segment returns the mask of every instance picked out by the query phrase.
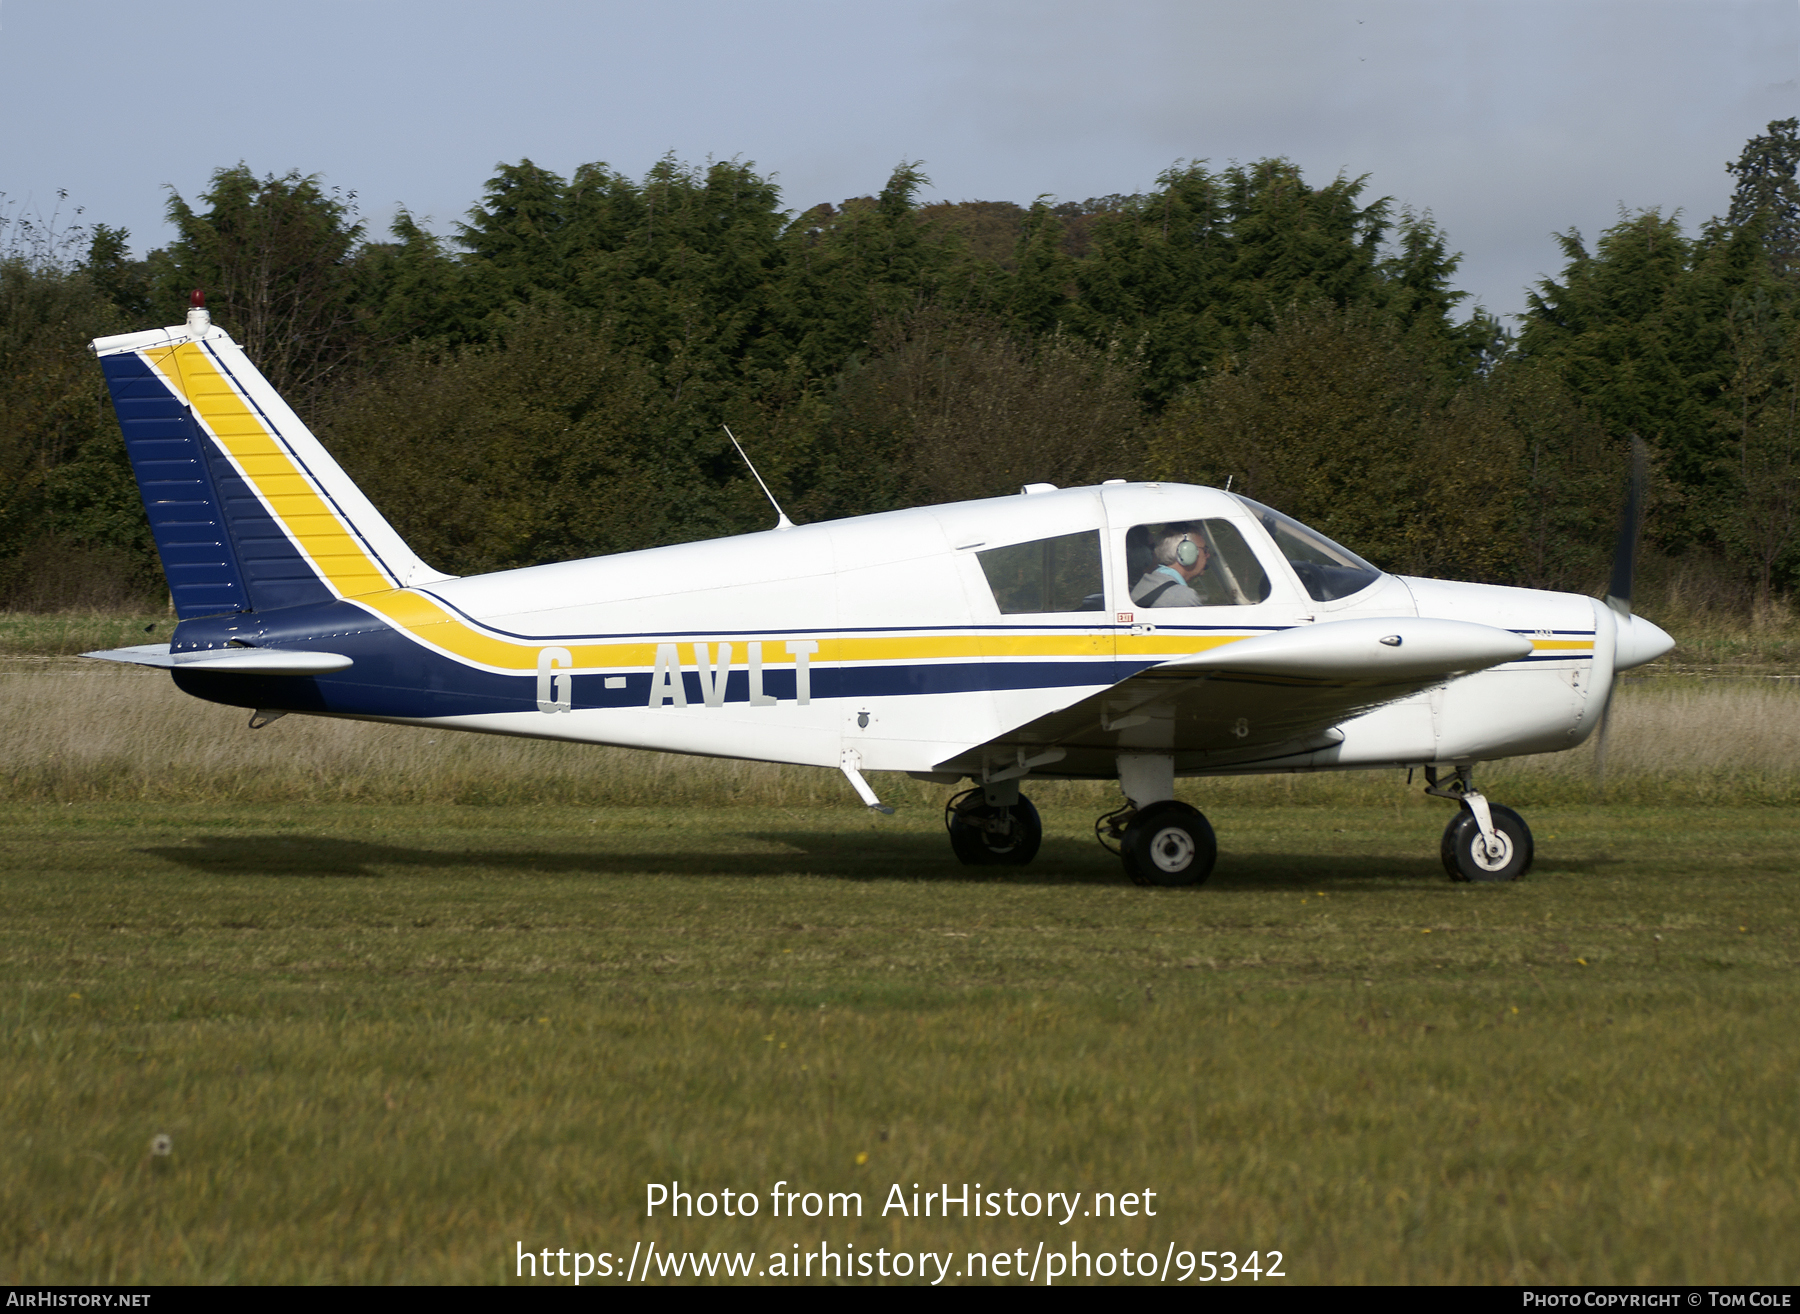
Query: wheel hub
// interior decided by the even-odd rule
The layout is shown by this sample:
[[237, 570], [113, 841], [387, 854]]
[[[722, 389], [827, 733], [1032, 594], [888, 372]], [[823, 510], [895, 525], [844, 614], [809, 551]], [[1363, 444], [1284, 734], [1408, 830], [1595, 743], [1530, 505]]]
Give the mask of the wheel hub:
[[1173, 826], [1160, 830], [1153, 838], [1149, 846], [1150, 855], [1155, 865], [1163, 872], [1173, 874], [1185, 871], [1192, 862], [1196, 851], [1195, 842], [1185, 829]]
[[1504, 831], [1496, 829], [1492, 839], [1488, 839], [1477, 833], [1470, 847], [1471, 856], [1476, 864], [1485, 871], [1495, 872], [1503, 870], [1512, 860], [1514, 849], [1510, 838]]

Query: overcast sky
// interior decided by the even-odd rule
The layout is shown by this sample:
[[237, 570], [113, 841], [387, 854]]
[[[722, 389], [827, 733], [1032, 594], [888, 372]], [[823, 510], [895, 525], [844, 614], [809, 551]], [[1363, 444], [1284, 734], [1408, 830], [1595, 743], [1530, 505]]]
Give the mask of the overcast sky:
[[1174, 160], [1244, 161], [1285, 154], [1317, 185], [1340, 173], [1368, 176], [1367, 193], [1432, 212], [1465, 257], [1458, 284], [1497, 314], [1522, 310], [1525, 286], [1561, 264], [1551, 232], [1576, 227], [1591, 238], [1627, 208], [1680, 209], [1691, 226], [1728, 206], [1727, 162], [1772, 119], [1800, 115], [1800, 0], [764, 0], [433, 0], [257, 0], [165, 7], [124, 0], [0, 0], [0, 193], [47, 216], [60, 189], [93, 220], [129, 227], [137, 250], [166, 241], [165, 184], [192, 199], [216, 168], [242, 161], [261, 174], [298, 169], [355, 192], [366, 216], [380, 225], [402, 204], [443, 232], [475, 202], [497, 163], [529, 158], [560, 173], [594, 160], [639, 177], [665, 152], [693, 162], [738, 156], [775, 175], [790, 209], [874, 192], [899, 160], [923, 160], [932, 199], [1029, 201], [1147, 190]]

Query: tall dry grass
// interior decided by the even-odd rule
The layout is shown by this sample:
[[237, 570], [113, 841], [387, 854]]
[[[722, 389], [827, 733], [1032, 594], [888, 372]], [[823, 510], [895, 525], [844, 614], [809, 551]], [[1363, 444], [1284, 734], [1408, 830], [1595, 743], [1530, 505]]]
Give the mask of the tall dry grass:
[[1597, 771], [1598, 735], [1572, 751], [1495, 763], [1483, 772], [1484, 791], [1526, 802], [1588, 801], [1599, 794], [1609, 801], [1677, 804], [1761, 803], [1792, 804], [1800, 799], [1800, 681], [1784, 677], [1743, 680], [1648, 680], [1623, 684], [1613, 702], [1602, 782]]
[[[603, 806], [823, 806], [854, 802], [836, 771], [379, 725], [294, 715], [254, 732], [247, 728], [248, 713], [184, 696], [160, 673], [92, 664], [14, 661], [0, 670], [0, 798], [18, 801], [191, 801], [214, 798], [248, 802], [342, 801], [528, 805], [545, 802]], [[1624, 686], [1615, 707], [1606, 771], [1606, 797], [1618, 802], [1800, 802], [1800, 681], [1712, 682], [1655, 681]], [[1183, 786], [1195, 800], [1274, 803], [1391, 801], [1402, 794], [1404, 776], [1388, 771], [1196, 781]], [[1483, 787], [1497, 799], [1534, 804], [1589, 801], [1595, 796], [1593, 743], [1571, 752], [1494, 764], [1482, 772]], [[1028, 790], [1041, 805], [1103, 808], [1117, 796], [1111, 784], [1035, 781]], [[948, 791], [891, 774], [877, 778], [883, 798], [901, 804], [935, 806]]]
[[802, 806], [841, 801], [845, 787], [835, 772], [356, 722], [294, 715], [252, 732], [247, 711], [206, 703], [183, 694], [160, 672], [99, 666], [40, 663], [0, 674], [0, 797], [23, 801], [190, 801], [213, 798], [244, 802], [340, 801], [484, 804], [579, 803], [600, 805], [761, 804]]

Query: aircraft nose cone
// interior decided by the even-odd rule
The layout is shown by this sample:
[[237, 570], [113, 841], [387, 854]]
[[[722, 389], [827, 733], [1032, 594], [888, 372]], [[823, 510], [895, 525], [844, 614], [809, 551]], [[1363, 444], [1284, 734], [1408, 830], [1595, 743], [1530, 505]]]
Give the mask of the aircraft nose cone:
[[1676, 641], [1660, 627], [1640, 616], [1632, 615], [1617, 617], [1617, 636], [1614, 670], [1626, 670], [1652, 661], [1671, 651]]

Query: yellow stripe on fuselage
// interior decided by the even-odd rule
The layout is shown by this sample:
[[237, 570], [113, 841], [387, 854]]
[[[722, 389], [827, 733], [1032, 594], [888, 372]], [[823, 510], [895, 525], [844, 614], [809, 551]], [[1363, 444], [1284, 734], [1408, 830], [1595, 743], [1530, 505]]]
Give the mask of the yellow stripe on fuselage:
[[237, 465], [276, 520], [333, 591], [341, 597], [356, 597], [392, 589], [395, 582], [370, 556], [358, 538], [323, 499], [279, 440], [238, 394], [201, 346], [191, 342], [168, 348], [147, 350], [142, 354], [201, 419], [210, 433]]
[[[498, 670], [535, 670], [538, 652], [548, 645], [568, 648], [575, 671], [653, 667], [657, 641], [577, 643], [551, 636], [539, 639], [502, 638], [480, 631], [423, 595], [404, 590], [357, 598], [357, 602], [410, 634], [452, 656]], [[998, 659], [1113, 660], [1115, 636], [1099, 631], [1091, 633], [944, 633], [836, 637], [810, 636], [820, 649], [809, 658], [813, 664]], [[1185, 657], [1255, 636], [1245, 633], [1130, 635], [1116, 635], [1118, 658]], [[721, 659], [721, 644], [730, 643], [734, 665], [747, 662], [748, 642], [762, 643], [764, 665], [792, 664], [795, 659], [785, 648], [785, 635], [769, 635], [756, 638], [671, 639], [684, 663], [695, 660], [696, 643], [705, 645], [712, 662]], [[1591, 653], [1592, 641], [1537, 641], [1535, 649]]]
[[[653, 667], [658, 641], [640, 641], [579, 643], [553, 636], [530, 640], [505, 638], [482, 632], [422, 594], [403, 589], [356, 598], [356, 602], [419, 640], [451, 656], [500, 671], [535, 671], [538, 653], [549, 645], [568, 649], [576, 671]], [[915, 662], [937, 660], [1013, 658], [1113, 659], [1111, 635], [1099, 631], [1091, 634], [1019, 634], [997, 633], [892, 635], [837, 637], [798, 635], [818, 643], [818, 651], [809, 656], [813, 664], [860, 662]], [[761, 642], [765, 666], [792, 664], [796, 657], [786, 651], [786, 636], [778, 635], [672, 640], [683, 663], [694, 661], [696, 643], [705, 645], [713, 663], [721, 658], [720, 644], [730, 643], [735, 666], [748, 660], [748, 642]], [[1247, 636], [1206, 636], [1171, 642], [1166, 651], [1187, 655]]]
[[1122, 630], [1115, 636], [1118, 657], [1126, 658], [1187, 656], [1210, 650], [1219, 646], [1269, 632], [1217, 634], [1157, 633], [1138, 635]]

